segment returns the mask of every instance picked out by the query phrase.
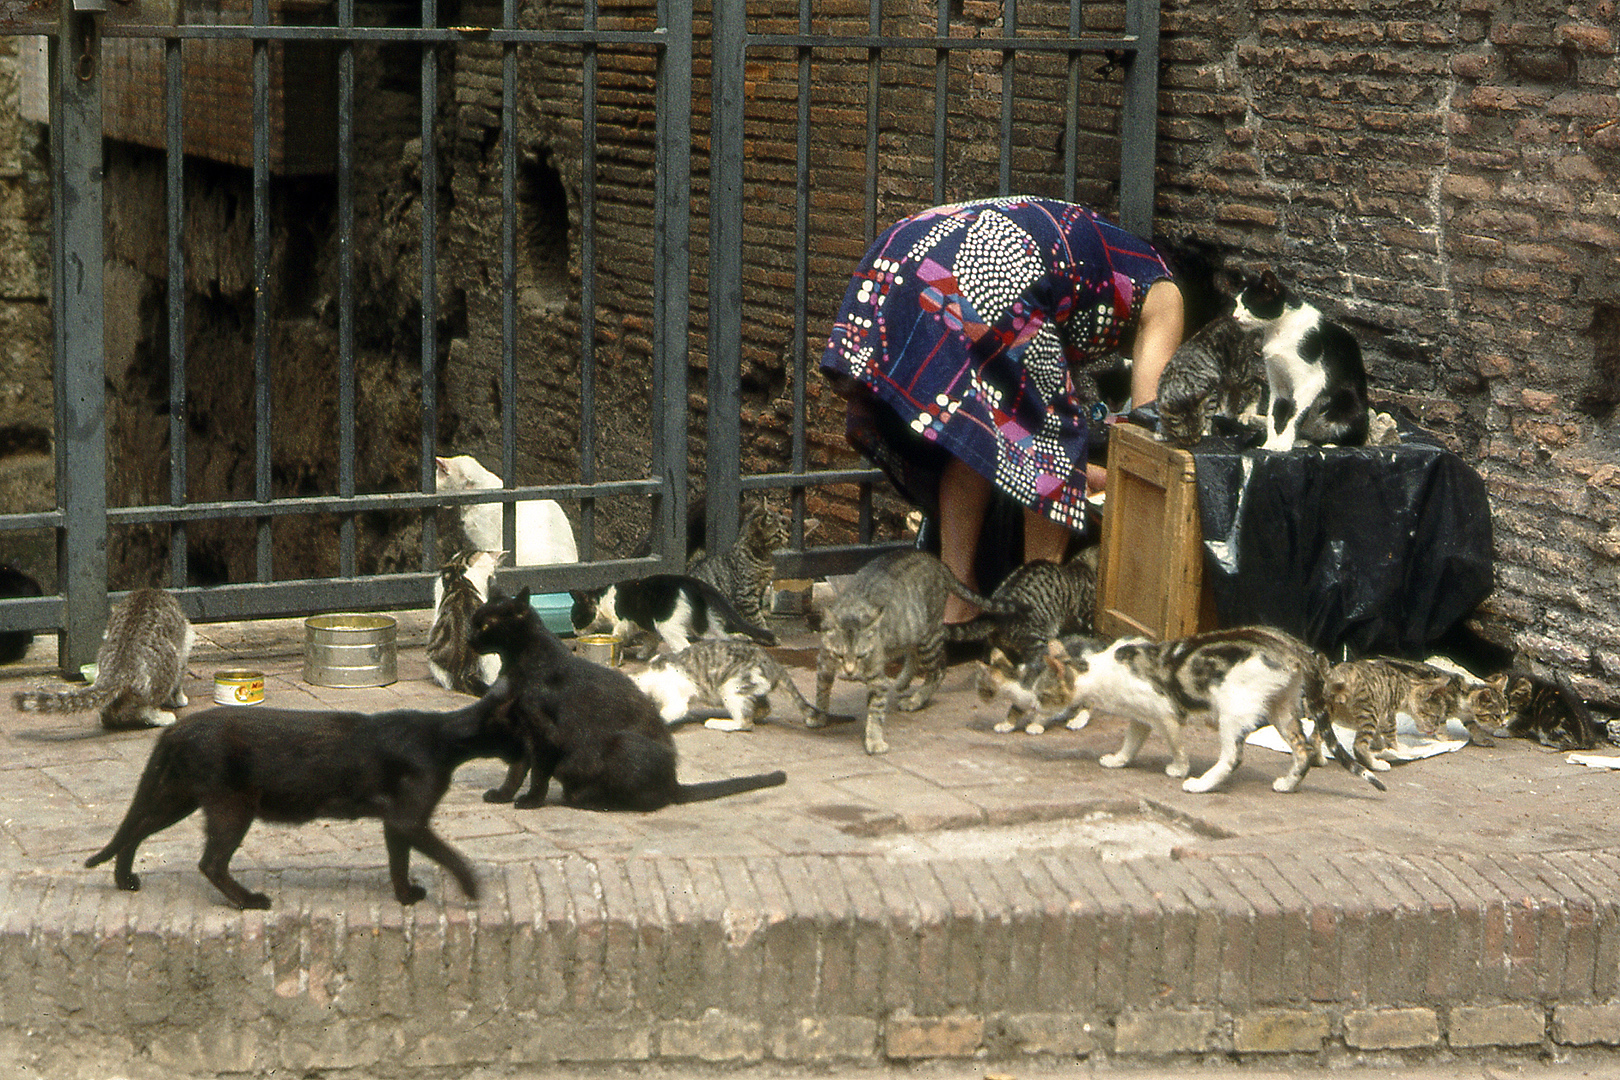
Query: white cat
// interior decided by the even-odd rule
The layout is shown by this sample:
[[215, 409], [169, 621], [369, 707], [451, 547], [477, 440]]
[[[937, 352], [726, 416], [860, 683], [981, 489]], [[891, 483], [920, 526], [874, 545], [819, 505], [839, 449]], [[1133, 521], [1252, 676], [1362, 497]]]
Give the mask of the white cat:
[[[529, 500], [516, 503], [516, 549], [514, 566], [530, 566], [578, 562], [578, 553], [570, 522], [558, 503], [552, 500]], [[437, 458], [437, 489], [445, 492], [500, 489], [503, 485], [501, 477], [487, 469], [471, 455]], [[461, 520], [471, 546], [478, 550], [498, 550], [502, 548], [502, 506], [499, 502], [460, 506]]]

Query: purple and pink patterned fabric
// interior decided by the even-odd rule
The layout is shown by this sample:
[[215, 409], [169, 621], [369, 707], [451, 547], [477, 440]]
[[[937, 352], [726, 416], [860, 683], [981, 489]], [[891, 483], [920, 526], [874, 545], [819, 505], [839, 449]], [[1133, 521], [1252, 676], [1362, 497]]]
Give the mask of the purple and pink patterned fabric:
[[876, 401], [851, 401], [847, 434], [852, 445], [881, 467], [909, 501], [934, 511], [943, 450], [963, 461], [1023, 505], [1078, 531], [1084, 524], [1087, 413], [1070, 371], [1115, 352], [1138, 316], [1148, 287], [1172, 273], [1151, 245], [1079, 205], [1027, 197], [1006, 197], [933, 208], [902, 220], [878, 236], [855, 271], [821, 361], [822, 370], [851, 377]]

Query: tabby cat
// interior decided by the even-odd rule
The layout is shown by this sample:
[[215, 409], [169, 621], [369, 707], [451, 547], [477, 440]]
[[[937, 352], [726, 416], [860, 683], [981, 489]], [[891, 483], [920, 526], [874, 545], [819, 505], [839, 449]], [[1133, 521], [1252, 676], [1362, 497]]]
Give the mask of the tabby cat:
[[426, 653], [431, 677], [438, 685], [453, 691], [481, 695], [499, 678], [500, 657], [476, 653], [469, 644], [471, 616], [487, 598], [492, 576], [505, 551], [479, 551], [459, 554], [445, 564], [435, 582], [435, 616], [429, 632]]
[[1433, 668], [1425, 672], [1387, 662], [1386, 658], [1368, 658], [1334, 664], [1324, 685], [1328, 721], [1356, 732], [1350, 752], [1366, 767], [1380, 771], [1389, 770], [1389, 762], [1374, 755], [1396, 750], [1397, 714], [1404, 713], [1412, 718], [1419, 732], [1429, 738], [1439, 737], [1447, 720], [1448, 706], [1454, 698], [1453, 680], [1460, 684], [1460, 677]]
[[1533, 737], [1546, 746], [1561, 750], [1581, 750], [1592, 749], [1608, 739], [1607, 728], [1596, 723], [1588, 707], [1561, 673], [1552, 680], [1525, 674], [1511, 674], [1505, 694], [1509, 715], [1501, 734], [1510, 737]]
[[1359, 344], [1347, 329], [1325, 318], [1322, 312], [1287, 290], [1269, 270], [1239, 294], [1233, 316], [1241, 327], [1262, 330], [1262, 348], [1270, 397], [1270, 416], [1263, 450], [1288, 451], [1301, 439], [1320, 445], [1363, 445], [1369, 428], [1367, 380]]
[[[923, 552], [902, 550], [884, 554], [863, 567], [834, 599], [822, 616], [822, 642], [818, 657], [816, 711], [807, 722], [812, 728], [824, 725], [836, 675], [866, 684], [867, 698], [864, 743], [869, 755], [888, 751], [883, 724], [895, 705], [910, 712], [927, 705], [945, 672], [943, 616], [947, 591], [987, 611], [1012, 612], [1008, 607], [979, 596], [961, 585], [937, 557]], [[921, 684], [902, 699], [901, 694], [920, 676]], [[899, 662], [898, 674], [889, 676], [889, 667]]]
[[688, 572], [689, 576], [711, 585], [728, 598], [739, 616], [754, 626], [766, 626], [766, 600], [774, 575], [773, 553], [787, 545], [789, 538], [788, 520], [781, 513], [765, 504], [758, 504], [751, 509], [742, 524], [738, 538], [728, 550], [696, 560]]
[[[1131, 765], [1149, 733], [1158, 729], [1170, 746], [1172, 758], [1164, 772], [1173, 777], [1187, 777], [1181, 786], [1188, 792], [1209, 792], [1225, 781], [1241, 762], [1245, 737], [1268, 721], [1276, 728], [1293, 756], [1291, 771], [1273, 782], [1274, 791], [1294, 792], [1320, 751], [1322, 741], [1345, 768], [1383, 791], [1384, 785], [1340, 746], [1331, 725], [1321, 722], [1324, 712], [1323, 687], [1329, 664], [1317, 651], [1279, 630], [1256, 626], [1214, 631], [1156, 644], [1140, 638], [1117, 642], [1099, 652], [1074, 659], [1059, 641], [1052, 643], [1047, 661], [1055, 687], [1043, 688], [1039, 696], [1121, 716], [1129, 722], [1121, 750], [1098, 759], [1105, 769]], [[1193, 715], [1203, 715], [1219, 732], [1220, 750], [1218, 760], [1203, 774], [1192, 778], [1182, 733]], [[1303, 732], [1302, 714], [1318, 721], [1310, 737]]]
[[584, 809], [653, 811], [672, 804], [712, 799], [785, 783], [785, 773], [778, 771], [698, 784], [678, 783], [675, 742], [653, 701], [621, 671], [574, 655], [542, 622], [526, 588], [514, 598], [494, 597], [475, 613], [471, 640], [476, 650], [498, 653], [502, 661], [501, 685], [509, 684], [516, 697], [512, 717], [525, 744], [525, 755], [513, 765], [502, 785], [484, 794], [487, 802], [512, 801], [527, 774], [531, 774], [530, 789], [514, 801], [517, 807], [541, 806], [553, 776], [561, 785], [564, 804]]
[[101, 724], [110, 731], [173, 725], [176, 715], [168, 710], [189, 704], [181, 686], [195, 631], [176, 600], [162, 589], [135, 589], [110, 614], [107, 628], [97, 655], [97, 675], [90, 687], [61, 690], [38, 689], [17, 692], [12, 700], [19, 710], [37, 712], [76, 712], [100, 707]]
[[630, 676], [637, 686], [657, 703], [664, 722], [673, 724], [687, 718], [694, 703], [707, 707], [725, 709], [727, 716], [706, 719], [705, 726], [714, 730], [741, 731], [750, 729], [770, 713], [769, 693], [779, 687], [787, 689], [800, 720], [808, 723], [813, 709], [780, 663], [756, 643], [731, 640], [699, 640], [677, 653], [654, 656], [645, 669]]
[[1175, 351], [1161, 374], [1157, 392], [1159, 431], [1165, 441], [1182, 448], [1193, 446], [1211, 432], [1213, 418], [1218, 415], [1239, 426], [1261, 429], [1267, 394], [1265, 366], [1261, 358], [1258, 331], [1241, 326], [1233, 315], [1226, 314], [1209, 322]]
[[1041, 655], [1050, 640], [1064, 633], [1088, 633], [1092, 629], [1096, 607], [1098, 546], [1091, 544], [1062, 564], [1042, 559], [1029, 561], [1014, 569], [995, 590], [990, 599], [1004, 610], [996, 612], [982, 612], [967, 622], [946, 626], [946, 641], [985, 641], [1021, 665]]

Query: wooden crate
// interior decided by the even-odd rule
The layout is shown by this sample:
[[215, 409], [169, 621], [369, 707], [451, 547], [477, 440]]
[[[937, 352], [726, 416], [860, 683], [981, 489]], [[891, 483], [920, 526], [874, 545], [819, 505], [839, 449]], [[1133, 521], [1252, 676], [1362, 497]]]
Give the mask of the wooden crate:
[[1147, 430], [1131, 423], [1113, 426], [1109, 440], [1107, 495], [1102, 527], [1096, 629], [1102, 637], [1144, 636], [1154, 640], [1169, 640], [1218, 626], [1212, 593], [1206, 584], [1193, 455], [1158, 441]]

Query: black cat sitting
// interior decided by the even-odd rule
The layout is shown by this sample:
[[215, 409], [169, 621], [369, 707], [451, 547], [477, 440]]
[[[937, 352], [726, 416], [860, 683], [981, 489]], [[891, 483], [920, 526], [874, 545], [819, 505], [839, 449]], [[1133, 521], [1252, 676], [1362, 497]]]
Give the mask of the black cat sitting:
[[781, 770], [699, 784], [679, 784], [676, 775], [677, 755], [673, 739], [656, 706], [623, 672], [576, 656], [543, 623], [530, 604], [528, 588], [513, 598], [495, 597], [479, 608], [472, 619], [471, 644], [478, 652], [497, 652], [502, 660], [502, 682], [511, 682], [516, 698], [512, 717], [526, 741], [527, 758], [514, 764], [501, 787], [484, 793], [488, 802], [512, 801], [526, 774], [532, 772], [529, 789], [514, 804], [524, 808], [542, 805], [553, 776], [560, 782], [564, 805], [584, 809], [653, 811], [672, 804], [713, 799], [786, 782]]
[[371, 714], [233, 706], [207, 709], [164, 729], [150, 755], [125, 818], [108, 845], [85, 862], [90, 868], [116, 857], [114, 872], [117, 887], [136, 892], [141, 884], [132, 867], [136, 849], [145, 838], [202, 809], [207, 822], [200, 871], [238, 908], [268, 909], [270, 898], [241, 886], [229, 873], [229, 861], [255, 819], [298, 825], [319, 818], [381, 818], [394, 893], [401, 904], [414, 904], [427, 894], [409, 879], [408, 864], [412, 847], [447, 868], [468, 898], [477, 899], [477, 881], [467, 861], [429, 828], [429, 820], [458, 765], [476, 757], [520, 758], [525, 750], [509, 719], [512, 697], [504, 680], [471, 706], [451, 712], [397, 710]]

